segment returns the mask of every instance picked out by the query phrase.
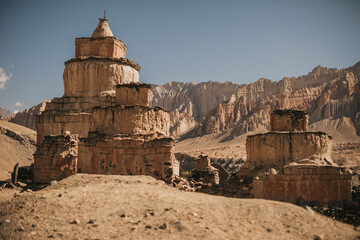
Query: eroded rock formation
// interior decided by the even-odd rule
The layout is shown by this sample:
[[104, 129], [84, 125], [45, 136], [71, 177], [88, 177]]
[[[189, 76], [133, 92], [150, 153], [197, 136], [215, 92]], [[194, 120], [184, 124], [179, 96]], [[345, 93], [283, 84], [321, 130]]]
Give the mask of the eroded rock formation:
[[301, 76], [297, 78], [284, 78], [277, 83], [267, 79], [260, 79], [253, 83], [234, 87], [234, 91], [230, 97], [226, 97], [226, 101], [221, 102], [205, 116], [199, 122], [192, 130], [184, 135], [183, 138], [199, 136], [212, 133], [218, 133], [228, 129], [233, 129], [233, 135], [239, 135], [251, 131], [260, 129], [269, 128], [270, 118], [270, 113], [276, 109], [297, 109], [308, 112], [310, 117], [309, 125], [327, 118], [349, 117], [356, 125], [356, 116], [360, 109], [360, 62], [353, 66], [345, 69], [340, 70], [318, 66], [311, 72], [307, 75]]
[[150, 175], [168, 182], [172, 181], [174, 161], [174, 140], [169, 136], [169, 112], [158, 107], [150, 108], [150, 84], [138, 83], [140, 66], [125, 57], [126, 49], [124, 44], [113, 36], [106, 19], [101, 19], [91, 38], [80, 38], [76, 39], [75, 57], [66, 62], [63, 76], [64, 86], [64, 95], [60, 98], [55, 98], [50, 101], [36, 120], [37, 138], [37, 150], [34, 156], [34, 172], [35, 182], [45, 182], [61, 179], [77, 172], [97, 174], [123, 174], [130, 175], [141, 174]]
[[[356, 116], [360, 111], [360, 62], [351, 67], [340, 70], [318, 66], [306, 75], [295, 78], [286, 77], [277, 82], [262, 78], [253, 83], [240, 85], [229, 82], [221, 83], [209, 81], [197, 84], [189, 83], [170, 82], [160, 86], [153, 86], [150, 93], [150, 106], [159, 106], [170, 112], [170, 135], [176, 136], [185, 134], [183, 138], [199, 136], [212, 133], [219, 133], [228, 129], [232, 129], [234, 137], [250, 131], [264, 130], [269, 129], [270, 113], [276, 109], [292, 108], [307, 111], [310, 117], [309, 125], [316, 123], [324, 119], [336, 119], [342, 117], [348, 117], [355, 126], [357, 120]], [[89, 41], [88, 38], [81, 38], [76, 41], [78, 46], [75, 59], [67, 61], [67, 68], [64, 72], [65, 78], [71, 77], [75, 74], [79, 78], [94, 78], [99, 76], [111, 78], [111, 84], [126, 83], [130, 78], [138, 79], [138, 66], [133, 62], [123, 57], [125, 47], [110, 36], [102, 49], [98, 40]], [[23, 113], [19, 113], [14, 122], [34, 129], [34, 117], [26, 117], [32, 114], [32, 110], [25, 110]], [[88, 88], [87, 84], [80, 82], [67, 82], [66, 93], [71, 94], [79, 94], [77, 90], [83, 85]], [[100, 59], [94, 55], [100, 52], [106, 57]], [[101, 82], [100, 87], [104, 89], [109, 82]], [[90, 96], [94, 93], [87, 89], [86, 94]], [[104, 91], [103, 95], [108, 95], [113, 93]], [[108, 57], [112, 54], [119, 57]], [[85, 55], [93, 53], [92, 57]], [[119, 65], [119, 61], [123, 63]]]

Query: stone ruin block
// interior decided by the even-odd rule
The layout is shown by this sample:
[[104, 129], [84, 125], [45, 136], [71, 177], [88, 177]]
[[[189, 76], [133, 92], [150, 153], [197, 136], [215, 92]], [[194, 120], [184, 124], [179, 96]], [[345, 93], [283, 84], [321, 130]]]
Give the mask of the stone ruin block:
[[196, 181], [204, 183], [219, 184], [220, 180], [219, 175], [219, 170], [216, 168], [211, 166], [210, 162], [210, 158], [206, 155], [203, 154], [201, 155], [195, 159], [195, 164], [196, 168], [192, 171], [192, 178]]
[[284, 168], [284, 174], [265, 174], [260, 176], [254, 180], [254, 189], [253, 193], [255, 198], [260, 198], [267, 199], [290, 202], [296, 204], [299, 198], [301, 198], [307, 201], [317, 201], [326, 205], [333, 201], [343, 201], [352, 199], [351, 193], [352, 185], [352, 175], [345, 169], [340, 167], [332, 166], [304, 165], [289, 165]]
[[145, 141], [143, 139], [121, 138], [113, 138], [103, 139], [98, 137], [96, 138], [81, 138], [79, 145], [79, 157], [78, 168], [79, 172], [93, 174], [108, 174], [131, 175], [148, 175], [170, 182], [172, 178], [173, 173], [174, 155], [173, 150], [174, 146], [174, 142], [173, 138], [161, 138]]
[[53, 180], [60, 180], [73, 174], [77, 173], [78, 155], [78, 144], [79, 140], [78, 135], [71, 134], [69, 135], [46, 136], [44, 140], [40, 146], [38, 146], [36, 151], [34, 154], [34, 181], [37, 183], [44, 183], [49, 182]]
[[140, 105], [149, 107], [150, 105], [150, 90], [151, 86], [150, 84], [140, 83], [142, 84], [136, 83], [132, 83], [134, 84], [120, 84], [116, 86], [116, 102], [117, 104], [128, 105]]
[[125, 58], [126, 50], [126, 46], [119, 40], [114, 37], [109, 37], [105, 38], [76, 38], [75, 43], [75, 57], [90, 56], [98, 56], [116, 58], [121, 58], [121, 57]]
[[271, 113], [270, 120], [270, 131], [308, 131], [308, 117], [307, 112], [303, 111], [300, 111], [289, 109], [285, 110], [275, 110]]
[[269, 133], [252, 135], [247, 137], [246, 142], [247, 161], [240, 171], [241, 175], [249, 175], [255, 168], [262, 167], [273, 167], [278, 169], [293, 162], [299, 162], [304, 159], [311, 158], [315, 159], [324, 164], [332, 164], [331, 156], [332, 144], [332, 137], [325, 133], [319, 132], [267, 132]]
[[201, 171], [201, 170], [205, 170], [211, 167], [210, 158], [206, 155], [202, 154], [193, 160], [195, 161], [195, 166], [196, 170]]

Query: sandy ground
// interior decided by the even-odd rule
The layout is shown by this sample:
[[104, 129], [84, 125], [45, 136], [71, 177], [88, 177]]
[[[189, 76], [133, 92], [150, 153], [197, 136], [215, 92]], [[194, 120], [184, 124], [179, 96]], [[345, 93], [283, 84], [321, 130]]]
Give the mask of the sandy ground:
[[236, 199], [190, 192], [182, 192], [166, 185], [148, 176], [105, 176], [77, 174], [41, 190], [31, 192], [8, 189], [1, 189], [0, 198], [0, 236], [4, 239], [45, 239], [49, 238], [62, 239], [318, 239], [357, 239], [360, 235], [360, 231], [355, 230], [352, 226], [341, 223], [291, 204], [258, 199]]

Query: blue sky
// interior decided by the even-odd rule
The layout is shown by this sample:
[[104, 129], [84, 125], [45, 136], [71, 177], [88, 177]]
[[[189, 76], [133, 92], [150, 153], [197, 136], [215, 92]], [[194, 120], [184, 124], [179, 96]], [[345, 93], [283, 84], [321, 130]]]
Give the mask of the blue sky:
[[326, 67], [343, 68], [353, 65], [360, 60], [360, 0], [304, 0], [294, 1], [290, 0], [236, 1], [225, 0], [221, 1], [204, 0], [180, 1], [165, 0], [161, 1], [140, 0], [126, 1], [80, 1], [0, 0], [0, 107], [15, 111], [30, 107], [44, 100], [62, 96], [63, 90], [62, 75], [65, 61], [74, 57], [74, 42], [76, 37], [90, 37], [105, 9], [110, 27], [115, 36], [124, 42], [128, 48], [127, 57], [141, 65], [140, 80], [147, 83], [162, 84], [171, 81], [195, 82], [210, 81], [244, 83], [252, 82], [262, 77], [277, 81], [286, 76], [298, 76], [306, 74], [319, 64]]

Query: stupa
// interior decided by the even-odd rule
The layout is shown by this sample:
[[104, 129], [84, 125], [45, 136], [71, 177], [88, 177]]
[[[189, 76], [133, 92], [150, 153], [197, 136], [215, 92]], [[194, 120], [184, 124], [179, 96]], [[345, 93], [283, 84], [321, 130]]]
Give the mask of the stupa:
[[332, 141], [332, 137], [324, 132], [312, 132], [308, 131], [308, 116], [306, 112], [289, 109], [283, 110], [275, 110], [271, 115], [270, 122], [271, 132], [247, 136], [246, 143], [247, 160], [238, 173], [238, 176], [253, 178], [253, 186], [252, 193], [255, 198], [260, 198], [297, 203], [300, 198], [306, 201], [316, 201], [322, 204], [328, 204], [333, 201], [340, 201], [351, 200], [352, 176], [348, 169], [336, 165], [331, 159]]
[[63, 75], [64, 91], [63, 97], [52, 99], [40, 116], [36, 116], [37, 140], [37, 149], [34, 155], [34, 182], [40, 183], [61, 179], [77, 172], [95, 174], [149, 175], [159, 179], [171, 182], [173, 176], [174, 156], [174, 139], [169, 136], [169, 113], [158, 107], [152, 108], [149, 104], [150, 84], [139, 83], [140, 66], [126, 57], [127, 48], [122, 41], [114, 37], [109, 27], [107, 18], [99, 19], [98, 25], [90, 38], [75, 38], [75, 57], [65, 62], [65, 67]]

